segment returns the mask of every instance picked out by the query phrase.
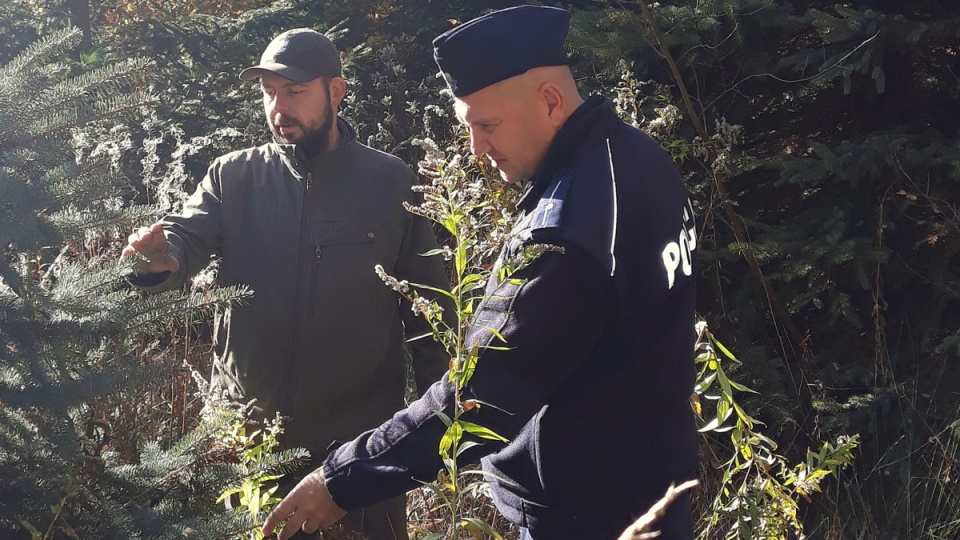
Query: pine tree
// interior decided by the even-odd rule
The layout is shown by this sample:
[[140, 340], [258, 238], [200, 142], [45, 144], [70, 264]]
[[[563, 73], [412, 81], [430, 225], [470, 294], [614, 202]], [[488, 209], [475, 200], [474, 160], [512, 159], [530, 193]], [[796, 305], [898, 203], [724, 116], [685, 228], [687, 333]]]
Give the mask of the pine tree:
[[[250, 519], [215, 504], [218, 495], [249, 473], [234, 460], [224, 459], [211, 444], [243, 417], [218, 414], [179, 440], [139, 440], [132, 459], [117, 450], [114, 426], [119, 412], [104, 405], [123, 402], [134, 409], [141, 396], [171, 374], [172, 362], [154, 358], [163, 351], [162, 336], [172, 322], [245, 297], [241, 288], [186, 295], [176, 292], [144, 298], [125, 283], [131, 263], [118, 261], [118, 241], [135, 225], [155, 218], [156, 208], [124, 204], [132, 191], [118, 171], [129, 142], [120, 119], [152, 103], [145, 91], [150, 62], [133, 59], [82, 72], [65, 59], [81, 37], [77, 30], [62, 30], [43, 37], [0, 68], [0, 478], [0, 538], [226, 538], [252, 524]], [[267, 470], [284, 470], [300, 454], [291, 451], [263, 461]]]

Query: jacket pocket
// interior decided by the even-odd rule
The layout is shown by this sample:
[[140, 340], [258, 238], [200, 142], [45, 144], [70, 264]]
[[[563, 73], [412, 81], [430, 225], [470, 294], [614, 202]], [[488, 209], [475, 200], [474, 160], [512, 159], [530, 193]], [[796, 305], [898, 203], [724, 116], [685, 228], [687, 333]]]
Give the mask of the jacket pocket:
[[379, 224], [366, 221], [334, 221], [317, 223], [314, 228], [314, 239], [316, 244], [331, 246], [357, 244], [361, 245], [371, 244], [375, 241]]
[[302, 297], [304, 317], [301, 322], [301, 384], [310, 385], [312, 392], [324, 393], [331, 403], [341, 398], [345, 392], [356, 392], [358, 387], [376, 380], [385, 358], [389, 325], [378, 312], [382, 297], [392, 298], [393, 292], [385, 286], [375, 272], [377, 230], [376, 223], [356, 221], [318, 222], [311, 227], [309, 251], [305, 254], [308, 266], [305, 270], [307, 293]]
[[357, 337], [373, 332], [368, 327], [375, 324], [376, 300], [378, 294], [383, 294], [385, 287], [376, 274], [374, 267], [376, 263], [375, 242], [377, 234], [376, 224], [368, 222], [349, 221], [319, 222], [313, 227], [311, 237], [312, 253], [308, 254], [311, 267], [307, 273], [311, 278], [312, 298], [316, 315], [323, 319], [321, 328], [340, 328], [340, 338], [355, 342]]

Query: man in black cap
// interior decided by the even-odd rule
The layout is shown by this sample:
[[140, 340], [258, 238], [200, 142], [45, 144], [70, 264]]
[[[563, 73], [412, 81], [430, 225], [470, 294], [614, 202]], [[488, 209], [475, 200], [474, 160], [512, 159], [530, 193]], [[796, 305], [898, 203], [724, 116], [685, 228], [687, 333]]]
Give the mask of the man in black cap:
[[[218, 157], [182, 211], [131, 234], [124, 255], [140, 252], [146, 259], [138, 263], [133, 284], [151, 292], [175, 288], [210, 263], [211, 254], [221, 256], [219, 280], [222, 285], [249, 285], [254, 295], [246, 304], [217, 315], [212, 386], [237, 403], [254, 400], [253, 418], [288, 417], [281, 440], [286, 447], [305, 447], [319, 464], [332, 441], [351, 438], [380, 424], [405, 403], [406, 375], [403, 338], [429, 334], [429, 325], [412, 313], [380, 279], [373, 268], [379, 263], [392, 275], [441, 288], [449, 287], [441, 258], [420, 256], [438, 246], [429, 222], [404, 210], [403, 202], [418, 203], [411, 188], [416, 179], [411, 169], [398, 159], [358, 143], [354, 129], [337, 114], [346, 90], [338, 50], [325, 36], [306, 27], [281, 33], [268, 45], [259, 64], [240, 72], [241, 80], [260, 80], [265, 114], [274, 142]], [[376, 539], [407, 539], [404, 496], [356, 508], [343, 524]], [[429, 338], [410, 342], [417, 383], [422, 391], [443, 374], [450, 360], [441, 346]]]
[[[598, 96], [581, 99], [562, 50], [569, 24], [569, 13], [557, 8], [524, 6], [491, 13], [457, 27], [435, 39], [435, 58], [455, 98], [454, 110], [470, 131], [472, 153], [487, 156], [507, 181], [527, 183], [527, 191], [517, 207], [522, 212], [497, 263], [502, 269], [535, 244], [557, 244], [564, 252], [547, 251], [507, 279], [491, 279], [467, 337], [467, 346], [481, 351], [465, 397], [490, 406], [475, 407], [461, 417], [508, 438], [507, 444], [483, 441], [461, 457], [482, 460], [499, 510], [534, 540], [614, 539], [665, 494], [669, 486], [695, 477], [698, 441], [689, 400], [694, 384], [694, 275], [695, 225], [685, 188], [671, 159], [653, 140], [619, 120], [610, 101]], [[433, 385], [422, 398], [377, 429], [341, 446], [281, 502], [264, 525], [265, 534], [286, 518], [281, 540], [295, 530], [326, 526], [347, 510], [412, 488], [435, 477], [442, 465], [436, 448], [446, 427], [435, 411], [452, 416], [453, 388], [446, 379]], [[676, 499], [656, 525], [663, 539], [688, 540], [693, 536], [689, 494]]]

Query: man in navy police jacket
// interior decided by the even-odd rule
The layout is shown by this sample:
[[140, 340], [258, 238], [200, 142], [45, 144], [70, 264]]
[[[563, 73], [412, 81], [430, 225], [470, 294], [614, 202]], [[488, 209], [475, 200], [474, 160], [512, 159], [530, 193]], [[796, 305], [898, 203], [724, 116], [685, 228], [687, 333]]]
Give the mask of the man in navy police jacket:
[[[466, 457], [483, 461], [500, 511], [534, 540], [613, 539], [660, 498], [670, 486], [694, 477], [697, 461], [697, 438], [689, 400], [694, 384], [694, 277], [695, 225], [685, 189], [669, 156], [650, 138], [619, 120], [609, 100], [595, 96], [583, 101], [567, 65], [563, 45], [569, 27], [569, 13], [557, 8], [525, 6], [495, 12], [456, 27], [435, 39], [435, 58], [454, 95], [456, 114], [470, 130], [472, 153], [487, 156], [507, 181], [529, 184], [519, 207], [522, 213], [499, 260], [501, 266], [532, 243], [561, 245], [563, 252], [548, 251], [505, 281], [492, 281], [468, 333], [469, 345], [500, 345], [491, 329], [503, 336], [509, 348], [483, 349], [466, 395], [495, 407], [476, 407], [464, 417], [509, 439], [503, 444], [485, 441]], [[322, 465], [293, 490], [264, 523], [265, 533], [285, 519], [281, 540], [301, 528], [308, 532], [334, 523], [344, 512], [402, 493], [434, 479], [442, 466], [437, 447], [446, 427], [434, 411], [442, 410], [452, 417], [453, 387], [445, 378], [382, 426], [338, 447]], [[693, 536], [688, 495], [674, 502], [656, 525], [665, 540], [689, 539]]]

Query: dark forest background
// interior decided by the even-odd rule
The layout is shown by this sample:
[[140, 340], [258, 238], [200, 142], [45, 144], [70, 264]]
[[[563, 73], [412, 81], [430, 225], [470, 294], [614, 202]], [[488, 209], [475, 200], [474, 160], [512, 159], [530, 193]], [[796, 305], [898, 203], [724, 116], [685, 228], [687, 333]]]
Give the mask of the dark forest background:
[[[698, 314], [741, 363], [728, 366], [729, 375], [757, 392], [738, 396], [789, 461], [804, 462], [807, 450], [843, 435], [860, 435], [854, 463], [826, 481], [810, 502], [801, 500], [800, 517], [810, 538], [957, 538], [960, 533], [960, 71], [960, 1], [698, 0], [545, 2], [574, 12], [568, 53], [582, 89], [613, 97], [625, 118], [650, 133], [669, 150], [680, 166], [697, 210], [700, 259]], [[208, 448], [211, 431], [197, 430], [199, 402], [191, 375], [209, 362], [205, 321], [216, 304], [242, 301], [244, 291], [222, 290], [199, 278], [188, 291], [146, 298], [126, 288], [117, 256], [130, 229], [178, 206], [217, 154], [267, 141], [257, 86], [236, 79], [275, 34], [290, 27], [309, 26], [329, 33], [343, 53], [349, 92], [344, 113], [368, 145], [396, 154], [415, 167], [424, 154], [416, 139], [430, 138], [445, 147], [460, 137], [432, 57], [431, 39], [455, 24], [518, 1], [444, 0], [4, 0], [0, 5], [0, 357], [0, 477], [13, 480], [0, 489], [0, 536], [7, 538], [211, 538], [232, 526], [201, 488], [239, 474], [235, 463], [200, 469], [196, 448]], [[704, 478], [729, 446], [724, 433], [704, 435]]]

